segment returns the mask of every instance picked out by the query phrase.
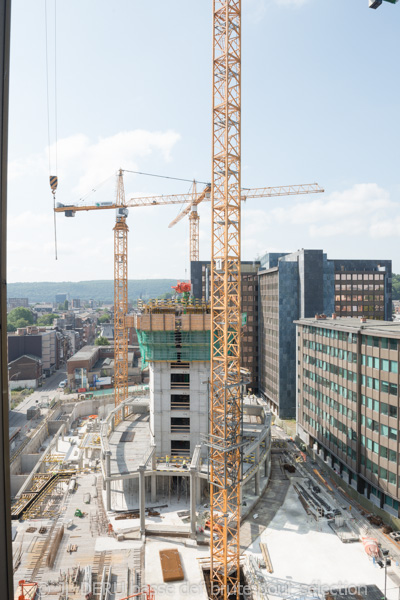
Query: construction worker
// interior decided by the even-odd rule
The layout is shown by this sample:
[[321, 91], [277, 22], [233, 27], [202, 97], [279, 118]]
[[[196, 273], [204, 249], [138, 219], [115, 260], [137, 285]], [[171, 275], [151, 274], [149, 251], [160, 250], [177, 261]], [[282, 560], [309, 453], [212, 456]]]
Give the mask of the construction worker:
[[168, 468], [170, 463], [170, 458], [168, 454], [166, 457], [166, 464]]
[[187, 469], [187, 462], [185, 458], [182, 464], [182, 468], [184, 469]]

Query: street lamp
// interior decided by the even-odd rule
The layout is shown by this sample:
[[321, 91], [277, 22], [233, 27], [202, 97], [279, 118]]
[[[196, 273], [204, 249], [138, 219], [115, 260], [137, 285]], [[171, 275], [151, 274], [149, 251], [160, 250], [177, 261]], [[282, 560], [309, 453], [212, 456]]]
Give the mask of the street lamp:
[[386, 596], [387, 584], [387, 566], [391, 566], [391, 559], [387, 558], [389, 554], [389, 550], [384, 549], [383, 548], [381, 552], [383, 557], [383, 561], [378, 559], [377, 563], [380, 567], [381, 568], [385, 568], [384, 592], [384, 596], [382, 600], [387, 600]]

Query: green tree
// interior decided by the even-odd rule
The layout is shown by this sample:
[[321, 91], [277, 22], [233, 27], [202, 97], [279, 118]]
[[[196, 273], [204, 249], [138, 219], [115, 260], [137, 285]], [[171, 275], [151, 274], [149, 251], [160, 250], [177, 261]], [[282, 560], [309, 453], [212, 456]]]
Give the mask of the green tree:
[[26, 321], [26, 325], [30, 325], [34, 323], [34, 316], [33, 312], [29, 309], [24, 307], [17, 307], [8, 313], [7, 321], [15, 326], [17, 321], [22, 320]]
[[7, 325], [7, 332], [14, 332], [16, 331], [16, 327], [13, 324], [9, 323]]
[[98, 322], [101, 323], [111, 322], [110, 321], [111, 317], [109, 313], [105, 312], [103, 312], [103, 314], [98, 318]]
[[393, 300], [400, 300], [400, 275], [397, 275], [393, 274], [392, 279], [392, 296]]
[[21, 318], [11, 324], [17, 328], [15, 329], [22, 328], [26, 327], [31, 324], [25, 319]]
[[102, 346], [106, 345], [106, 346], [111, 344], [105, 336], [99, 336], [95, 341], [95, 345]]
[[55, 313], [46, 313], [38, 318], [37, 323], [39, 325], [47, 326], [52, 325], [54, 320], [59, 317], [59, 315]]

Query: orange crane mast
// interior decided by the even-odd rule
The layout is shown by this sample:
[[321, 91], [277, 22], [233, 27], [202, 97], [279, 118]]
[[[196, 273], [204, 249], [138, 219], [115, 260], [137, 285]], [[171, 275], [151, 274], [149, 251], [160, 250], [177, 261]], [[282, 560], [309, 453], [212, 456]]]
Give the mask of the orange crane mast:
[[241, 332], [241, 250], [240, 243], [241, 219], [241, 0], [213, 0], [213, 50], [212, 201], [211, 309], [211, 330], [210, 425], [210, 566], [210, 598], [217, 599], [240, 598], [240, 498], [242, 429], [241, 406], [242, 399], [240, 366]]
[[[126, 221], [128, 214], [128, 209], [124, 206], [125, 200], [123, 177], [122, 169], [120, 170], [117, 179], [117, 187], [116, 200], [118, 207], [116, 210], [116, 221], [114, 229], [114, 375], [115, 407], [124, 402], [128, 397], [128, 329], [127, 325], [128, 303], [128, 256], [127, 252], [128, 236], [128, 227]], [[118, 411], [116, 418], [116, 423], [119, 423], [122, 417], [121, 411]]]

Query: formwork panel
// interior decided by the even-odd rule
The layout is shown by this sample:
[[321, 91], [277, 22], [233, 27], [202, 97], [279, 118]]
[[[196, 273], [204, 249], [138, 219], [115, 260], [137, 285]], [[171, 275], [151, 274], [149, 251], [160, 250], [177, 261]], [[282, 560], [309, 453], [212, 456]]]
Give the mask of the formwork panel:
[[168, 549], [159, 551], [160, 557], [161, 565], [163, 576], [163, 582], [169, 582], [180, 581], [184, 579], [184, 576], [181, 562], [178, 550], [176, 549]]

